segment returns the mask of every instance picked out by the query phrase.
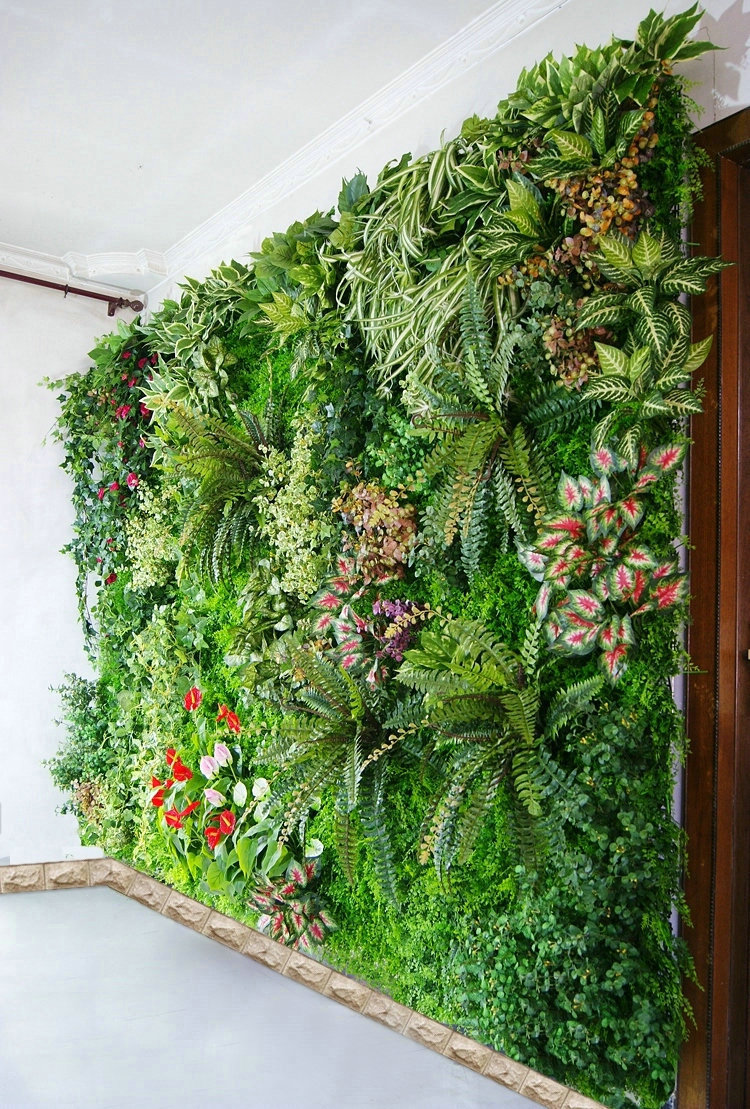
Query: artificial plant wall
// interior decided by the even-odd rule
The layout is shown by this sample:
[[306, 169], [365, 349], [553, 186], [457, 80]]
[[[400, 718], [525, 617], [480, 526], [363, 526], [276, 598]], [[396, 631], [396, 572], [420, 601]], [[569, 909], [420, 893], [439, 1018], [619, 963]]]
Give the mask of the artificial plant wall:
[[697, 175], [683, 86], [671, 67], [707, 48], [685, 40], [699, 18], [695, 8], [669, 20], [650, 13], [633, 39], [534, 66], [492, 119], [469, 118], [459, 136], [428, 156], [389, 163], [371, 188], [360, 174], [343, 185], [336, 212], [319, 213], [266, 240], [249, 263], [222, 266], [203, 282], [187, 281], [181, 300], [100, 340], [88, 375], [61, 382], [59, 435], [74, 485], [79, 602], [97, 681], [69, 677], [61, 692], [69, 737], [50, 768], [79, 818], [84, 839], [391, 992], [395, 997], [613, 1105], [661, 1106], [671, 1090], [686, 1015], [679, 985], [687, 957], [669, 922], [680, 897], [681, 841], [671, 815], [673, 762], [684, 741], [669, 682], [684, 664], [679, 635], [687, 598], [674, 489], [686, 448], [685, 417], [700, 412], [701, 388], [690, 386], [711, 341], [692, 342], [686, 296], [699, 295], [721, 262], [689, 257], [679, 237]]

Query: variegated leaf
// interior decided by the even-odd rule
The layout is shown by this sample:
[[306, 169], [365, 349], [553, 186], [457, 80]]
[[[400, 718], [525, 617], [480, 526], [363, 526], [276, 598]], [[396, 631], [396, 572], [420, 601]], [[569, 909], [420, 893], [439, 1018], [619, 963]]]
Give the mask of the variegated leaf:
[[593, 593], [585, 590], [570, 590], [567, 596], [567, 606], [586, 620], [597, 621], [601, 618], [602, 612], [602, 604]]
[[639, 236], [632, 250], [632, 260], [645, 278], [649, 278], [658, 266], [661, 260], [661, 251], [659, 242], [644, 230]]
[[634, 496], [630, 495], [619, 502], [618, 506], [623, 519], [626, 525], [632, 529], [636, 527], [643, 514], [643, 506], [640, 500]]
[[540, 232], [540, 228], [538, 224], [528, 212], [521, 210], [508, 212], [507, 217], [515, 226], [521, 234], [529, 238], [533, 239], [537, 238]]
[[687, 578], [684, 576], [676, 580], [668, 582], [661, 582], [652, 589], [650, 596], [656, 603], [657, 610], [662, 610], [672, 607], [685, 597], [687, 593]]
[[628, 371], [628, 357], [623, 351], [616, 347], [595, 341], [595, 345], [603, 375], [604, 374], [626, 375]]
[[551, 586], [545, 583], [541, 586], [534, 603], [533, 610], [538, 620], [542, 620], [546, 617], [552, 592]]
[[635, 571], [626, 565], [621, 563], [614, 567], [610, 572], [608, 580], [612, 596], [617, 599], [622, 600], [626, 599], [631, 595], [635, 585]]
[[591, 628], [568, 628], [558, 637], [555, 645], [565, 653], [578, 656], [584, 656], [590, 653], [595, 648], [598, 625]]
[[547, 557], [537, 549], [518, 546], [518, 555], [521, 562], [537, 580], [541, 580], [547, 563]]
[[584, 136], [573, 132], [558, 130], [550, 130], [547, 134], [547, 138], [554, 142], [563, 158], [581, 161], [591, 165], [593, 158], [592, 146]]
[[635, 382], [651, 368], [652, 352], [648, 346], [638, 348], [630, 357], [627, 370], [630, 381]]
[[583, 505], [583, 493], [578, 482], [563, 471], [559, 480], [557, 488], [557, 493], [558, 499], [561, 505], [570, 512], [579, 510]]
[[510, 178], [505, 181], [511, 212], [525, 212], [536, 225], [540, 224], [541, 216], [539, 204], [531, 189], [525, 187], [520, 181]]
[[600, 663], [611, 684], [615, 684], [621, 677], [626, 670], [628, 648], [623, 644], [619, 644], [610, 651], [604, 651], [600, 657]]
[[[599, 249], [610, 265], [626, 274], [630, 273], [634, 268], [631, 259], [631, 248], [629, 240], [618, 233], [609, 233], [601, 238], [599, 242]], [[637, 113], [641, 119], [643, 114]]]
[[672, 443], [657, 448], [651, 451], [646, 462], [646, 467], [658, 471], [661, 475], [670, 472], [679, 466], [685, 455], [686, 443]]
[[580, 538], [584, 531], [584, 523], [582, 517], [572, 514], [555, 517], [545, 521], [545, 527], [552, 532], [564, 532], [572, 538]]
[[657, 482], [661, 476], [660, 472], [652, 468], [646, 468], [638, 473], [638, 478], [633, 488], [634, 492], [639, 492], [649, 487]]
[[644, 546], [637, 546], [629, 548], [625, 556], [625, 563], [635, 569], [650, 570], [654, 568], [657, 564], [655, 557], [648, 547]]
[[702, 365], [705, 361], [711, 349], [713, 339], [713, 335], [709, 335], [706, 339], [690, 345], [689, 354], [685, 363], [684, 368], [686, 375], [691, 373]]
[[592, 467], [597, 474], [602, 475], [609, 475], [622, 469], [623, 468], [617, 455], [614, 450], [606, 447], [601, 447], [592, 451], [590, 458]]
[[581, 489], [584, 504], [591, 508], [593, 491], [594, 486], [591, 480], [585, 476], [579, 476], [578, 479], [579, 488]]
[[628, 318], [629, 311], [623, 300], [622, 296], [618, 294], [603, 294], [588, 298], [579, 311], [576, 323], [576, 330], [601, 326], [609, 327]]
[[652, 580], [661, 580], [677, 571], [677, 562], [673, 560], [671, 561], [661, 563], [652, 570], [651, 576]]
[[663, 313], [659, 311], [645, 311], [637, 317], [634, 329], [634, 334], [638, 342], [649, 345], [660, 358], [664, 357], [669, 346], [670, 334], [669, 322]]
[[622, 402], [628, 399], [631, 394], [631, 383], [626, 377], [602, 376], [589, 379], [585, 388], [586, 397], [613, 403]]

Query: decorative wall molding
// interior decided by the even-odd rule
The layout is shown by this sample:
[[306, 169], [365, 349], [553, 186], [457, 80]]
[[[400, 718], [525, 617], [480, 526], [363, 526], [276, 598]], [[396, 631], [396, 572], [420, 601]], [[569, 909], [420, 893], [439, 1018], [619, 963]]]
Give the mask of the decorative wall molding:
[[[107, 293], [126, 291], [134, 295], [143, 293], [143, 284], [137, 288], [125, 287], [121, 278], [132, 275], [147, 278], [151, 276], [164, 277], [168, 274], [164, 254], [144, 248], [135, 252], [108, 252], [87, 255], [70, 251], [63, 256], [52, 255], [0, 242], [0, 268], [7, 268], [24, 275], [62, 283], [84, 282], [91, 291]], [[116, 275], [120, 280], [110, 284], [96, 283], [95, 278], [106, 278], [107, 275]]]
[[421, 1014], [320, 961], [296, 951], [239, 922], [110, 857], [87, 860], [71, 860], [0, 867], [0, 895], [91, 887], [104, 885], [278, 973], [376, 1021], [442, 1055], [521, 1095], [545, 1109], [606, 1109], [603, 1105], [452, 1029]]
[[369, 138], [471, 69], [496, 53], [517, 37], [571, 0], [500, 0], [498, 2], [375, 93], [363, 101], [267, 174], [233, 201], [201, 224], [165, 252], [168, 276], [162, 287], [189, 270], [191, 264], [204, 255], [217, 250], [228, 238], [253, 222], [260, 214], [303, 186], [332, 164], [350, 155]]

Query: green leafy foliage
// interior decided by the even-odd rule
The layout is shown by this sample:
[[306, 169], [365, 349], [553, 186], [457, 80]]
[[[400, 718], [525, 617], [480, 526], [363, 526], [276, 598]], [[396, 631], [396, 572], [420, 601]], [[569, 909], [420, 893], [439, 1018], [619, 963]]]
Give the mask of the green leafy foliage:
[[256, 921], [327, 961], [614, 1107], [659, 1107], [669, 1095], [685, 1014], [678, 977], [690, 965], [668, 922], [680, 902], [681, 841], [670, 815], [673, 763], [684, 744], [668, 681], [686, 662], [677, 644], [687, 585], [674, 557], [681, 524], [674, 495], [688, 416], [699, 412], [701, 388], [688, 385], [710, 342], [691, 343], [685, 295], [699, 296], [722, 262], [685, 256], [679, 232], [697, 170], [683, 85], [671, 67], [708, 47], [687, 40], [701, 14], [694, 8], [667, 19], [651, 12], [630, 39], [544, 61], [525, 72], [492, 121], [473, 118], [437, 151], [388, 163], [371, 190], [361, 172], [343, 183], [337, 206], [269, 236], [249, 262], [223, 265], [151, 316], [100, 340], [88, 375], [57, 383], [63, 411], [55, 429], [73, 480], [79, 600], [98, 680], [69, 679], [62, 709], [69, 735], [51, 769], [90, 842], [242, 921]]

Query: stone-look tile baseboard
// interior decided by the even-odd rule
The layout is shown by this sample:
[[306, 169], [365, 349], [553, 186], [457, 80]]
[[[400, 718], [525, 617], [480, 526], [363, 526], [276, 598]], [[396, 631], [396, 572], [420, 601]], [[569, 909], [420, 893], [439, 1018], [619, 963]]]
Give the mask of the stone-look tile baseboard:
[[282, 945], [259, 932], [228, 917], [113, 859], [98, 859], [0, 866], [0, 893], [26, 892], [105, 885], [186, 926], [328, 997], [521, 1094], [546, 1109], [605, 1109], [600, 1104], [459, 1033], [396, 1002], [363, 983]]

